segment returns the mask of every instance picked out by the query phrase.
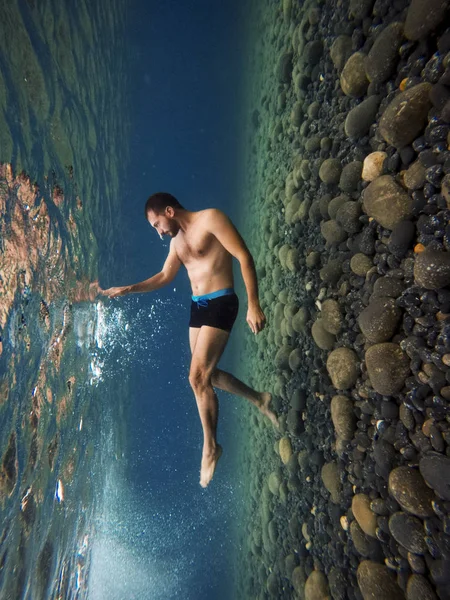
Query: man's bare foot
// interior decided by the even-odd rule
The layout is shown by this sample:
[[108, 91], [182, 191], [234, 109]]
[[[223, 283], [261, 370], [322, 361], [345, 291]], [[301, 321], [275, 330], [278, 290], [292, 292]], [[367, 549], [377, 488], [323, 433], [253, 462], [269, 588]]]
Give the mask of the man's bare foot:
[[269, 405], [272, 399], [272, 395], [268, 392], [264, 392], [260, 393], [261, 403], [259, 407], [260, 412], [268, 418], [277, 429], [279, 429], [279, 424], [278, 419], [276, 415], [273, 411], [269, 409]]
[[204, 489], [209, 484], [213, 477], [217, 463], [222, 453], [222, 447], [217, 444], [215, 452], [212, 456], [202, 456], [201, 468], [200, 475], [200, 484]]

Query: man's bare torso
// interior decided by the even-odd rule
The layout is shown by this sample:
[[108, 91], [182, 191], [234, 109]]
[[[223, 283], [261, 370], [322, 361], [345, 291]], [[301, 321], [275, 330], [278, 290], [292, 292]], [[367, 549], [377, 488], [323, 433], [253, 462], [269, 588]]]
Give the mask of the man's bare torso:
[[194, 295], [203, 295], [220, 289], [233, 287], [232, 256], [208, 229], [208, 217], [209, 209], [196, 212], [196, 217], [185, 231], [180, 230], [173, 239], [176, 252], [179, 259], [186, 267]]

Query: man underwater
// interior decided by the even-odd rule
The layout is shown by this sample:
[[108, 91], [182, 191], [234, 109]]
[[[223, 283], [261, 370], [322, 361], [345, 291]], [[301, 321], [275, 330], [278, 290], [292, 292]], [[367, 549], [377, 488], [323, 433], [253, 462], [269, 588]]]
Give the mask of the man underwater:
[[241, 236], [226, 215], [217, 209], [207, 209], [193, 212], [183, 208], [176, 198], [170, 194], [161, 192], [151, 195], [145, 204], [145, 215], [148, 221], [161, 237], [167, 234], [171, 239], [169, 253], [161, 271], [145, 281], [132, 285], [110, 288], [100, 292], [113, 299], [131, 293], [149, 292], [169, 284], [174, 278], [182, 264], [186, 267], [192, 290], [192, 298], [189, 328], [189, 340], [192, 355], [189, 376], [189, 381], [195, 396], [204, 435], [200, 474], [200, 485], [205, 488], [211, 481], [222, 450], [216, 439], [218, 415], [218, 401], [213, 386], [251, 401], [278, 428], [277, 416], [269, 409], [271, 398], [270, 392], [257, 392], [230, 374], [216, 367], [226, 346], [238, 311], [239, 300], [234, 291], [232, 257], [239, 261], [248, 299], [247, 322], [253, 333], [258, 334], [265, 326], [265, 316], [259, 303], [256, 273], [253, 259]]

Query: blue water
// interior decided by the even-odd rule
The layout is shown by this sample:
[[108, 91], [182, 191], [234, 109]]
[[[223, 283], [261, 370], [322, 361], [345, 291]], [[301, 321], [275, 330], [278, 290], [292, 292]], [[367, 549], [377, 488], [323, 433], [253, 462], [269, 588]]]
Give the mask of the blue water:
[[[245, 42], [245, 7], [237, 2], [212, 8], [209, 2], [81, 2], [20, 0], [5, 7], [0, 33], [0, 145], [2, 217], [1, 233], [2, 319], [0, 366], [1, 500], [0, 594], [2, 598], [187, 599], [231, 598], [242, 501], [242, 483], [237, 476], [236, 432], [240, 431], [238, 402], [222, 394], [219, 437], [225, 452], [212, 486], [205, 490], [198, 486], [202, 436], [195, 401], [187, 379], [189, 367], [188, 318], [190, 287], [182, 272], [170, 287], [158, 293], [113, 300], [89, 297], [89, 283], [98, 280], [103, 287], [137, 282], [159, 271], [169, 248], [152, 231], [142, 214], [147, 195], [161, 189], [169, 190], [193, 211], [215, 205], [234, 217], [239, 211], [241, 84], [240, 62]], [[232, 363], [231, 348], [222, 364]]]

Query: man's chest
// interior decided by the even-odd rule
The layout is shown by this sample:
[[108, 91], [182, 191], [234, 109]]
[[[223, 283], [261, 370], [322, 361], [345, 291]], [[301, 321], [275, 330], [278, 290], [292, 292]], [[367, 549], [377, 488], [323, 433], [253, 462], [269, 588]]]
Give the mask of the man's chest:
[[188, 234], [185, 233], [180, 236], [177, 236], [175, 248], [179, 259], [184, 263], [190, 262], [196, 260], [201, 260], [217, 250], [218, 242], [214, 235], [208, 232], [199, 230]]

